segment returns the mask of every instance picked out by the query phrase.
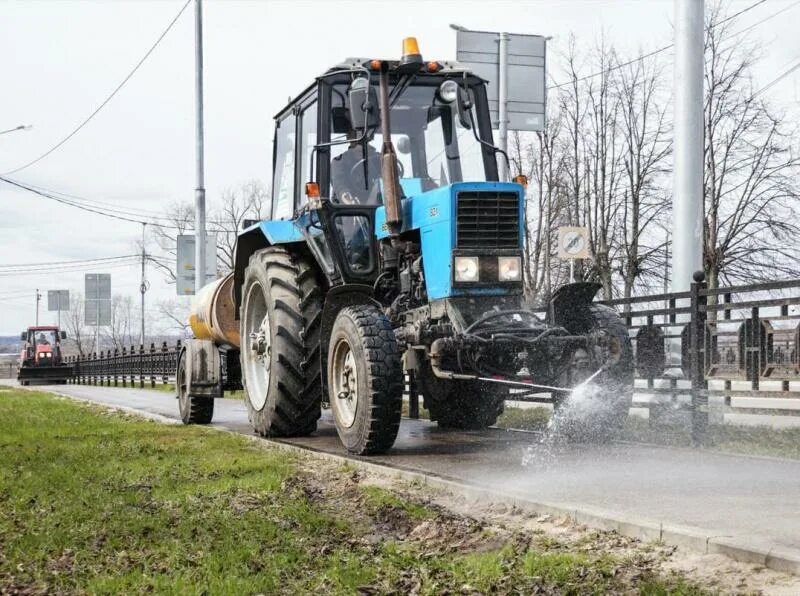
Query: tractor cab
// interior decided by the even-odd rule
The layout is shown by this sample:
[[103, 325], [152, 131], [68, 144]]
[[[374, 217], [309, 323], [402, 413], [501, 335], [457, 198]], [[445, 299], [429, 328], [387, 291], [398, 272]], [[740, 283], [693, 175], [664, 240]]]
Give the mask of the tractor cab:
[[[305, 240], [331, 286], [353, 283], [373, 285], [383, 270], [379, 242], [381, 234], [418, 243], [434, 223], [443, 223], [456, 217], [456, 187], [471, 196], [463, 202], [463, 247], [481, 249], [468, 237], [478, 235], [484, 218], [490, 225], [498, 207], [510, 215], [503, 223], [507, 238], [485, 238], [486, 248], [511, 248], [510, 257], [520, 256], [519, 216], [524, 191], [518, 184], [498, 184], [497, 149], [493, 144], [485, 81], [453, 61], [422, 61], [416, 42], [407, 40], [402, 61], [350, 58], [326, 71], [276, 117], [271, 221], [259, 225], [270, 243]], [[437, 232], [433, 249], [439, 251], [441, 259], [431, 260], [431, 279], [436, 285], [438, 298], [452, 295], [450, 279], [454, 263], [445, 258], [457, 245], [455, 229], [445, 236]], [[484, 190], [491, 194], [483, 212], [477, 210], [476, 193]], [[383, 167], [384, 160], [392, 182], [387, 189]], [[496, 201], [499, 189], [506, 193], [500, 203]], [[382, 88], [387, 109], [383, 109]]]

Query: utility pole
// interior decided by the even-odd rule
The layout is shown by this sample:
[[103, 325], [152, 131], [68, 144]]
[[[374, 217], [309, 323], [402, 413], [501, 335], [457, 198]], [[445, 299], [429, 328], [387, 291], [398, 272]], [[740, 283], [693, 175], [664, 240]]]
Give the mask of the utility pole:
[[[498, 141], [501, 150], [507, 155], [508, 145], [508, 117], [507, 113], [508, 101], [508, 50], [509, 34], [504, 32], [499, 32], [499, 63], [498, 86], [499, 90], [498, 95], [498, 115], [499, 119], [498, 128]], [[500, 181], [508, 181], [509, 177], [508, 164], [504, 156], [500, 161]]]
[[704, 68], [704, 0], [674, 0], [675, 21], [674, 114], [674, 147], [672, 249], [672, 289], [676, 292], [688, 290], [692, 280], [693, 273], [703, 269], [703, 184], [704, 110], [703, 82]]
[[203, 88], [202, 5], [201, 0], [195, 0], [195, 34], [196, 98], [196, 166], [195, 217], [195, 295], [205, 285], [206, 269], [206, 223], [204, 173]]
[[35, 291], [36, 305], [36, 311], [35, 324], [38, 328], [39, 324], [39, 305], [42, 295], [39, 290], [38, 287]]
[[145, 294], [148, 289], [148, 284], [146, 278], [146, 262], [145, 239], [146, 222], [142, 222], [142, 240], [141, 263], [141, 281], [140, 285], [141, 301], [141, 320], [140, 345], [144, 346], [145, 342]]

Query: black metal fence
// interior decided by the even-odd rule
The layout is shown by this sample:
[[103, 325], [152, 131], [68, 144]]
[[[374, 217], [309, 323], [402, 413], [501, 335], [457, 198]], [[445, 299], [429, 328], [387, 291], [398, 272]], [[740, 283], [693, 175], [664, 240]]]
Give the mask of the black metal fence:
[[175, 345], [169, 345], [164, 341], [159, 347], [152, 343], [148, 348], [143, 345], [94, 353], [82, 357], [78, 356], [69, 357], [65, 360], [73, 366], [73, 375], [69, 383], [107, 386], [138, 387], [142, 388], [147, 384], [154, 388], [157, 383], [168, 384], [175, 377], [181, 346], [180, 339]]

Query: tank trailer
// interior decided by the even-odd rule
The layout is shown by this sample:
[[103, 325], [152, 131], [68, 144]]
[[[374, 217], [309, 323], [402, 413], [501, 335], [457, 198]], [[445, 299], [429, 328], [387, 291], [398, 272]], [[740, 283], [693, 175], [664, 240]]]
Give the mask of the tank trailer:
[[[494, 145], [485, 81], [455, 62], [423, 60], [414, 38], [407, 38], [401, 60], [351, 58], [322, 74], [274, 118], [272, 209], [269, 220], [248, 222], [238, 236], [233, 273], [203, 289], [196, 297], [190, 320], [194, 335], [180, 354], [176, 385], [184, 423], [210, 423], [215, 399], [227, 388], [244, 385], [250, 422], [257, 433], [278, 438], [314, 433], [323, 406], [330, 405], [340, 441], [351, 454], [375, 454], [392, 447], [400, 425], [405, 372], [412, 372], [431, 419], [447, 429], [482, 429], [495, 423], [507, 399], [539, 401], [543, 393], [572, 420], [565, 426], [576, 439], [610, 437], [624, 421], [630, 407], [633, 383], [632, 347], [625, 324], [612, 309], [592, 302], [600, 285], [574, 282], [555, 290], [545, 315], [534, 314], [523, 298], [523, 252], [525, 248], [525, 177], [508, 182], [499, 181], [497, 159], [508, 157]], [[574, 389], [591, 381], [602, 406], [584, 420], [564, 407]]]

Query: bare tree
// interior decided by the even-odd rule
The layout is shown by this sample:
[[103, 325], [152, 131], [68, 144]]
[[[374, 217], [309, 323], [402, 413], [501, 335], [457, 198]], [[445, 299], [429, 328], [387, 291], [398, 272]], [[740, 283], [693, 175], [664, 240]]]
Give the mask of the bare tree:
[[159, 255], [150, 255], [149, 260], [165, 277], [169, 283], [175, 283], [175, 264], [177, 257], [177, 236], [189, 233], [194, 228], [194, 208], [192, 204], [188, 202], [175, 202], [166, 208], [165, 224], [152, 224], [150, 228], [151, 234], [160, 251]]
[[219, 257], [218, 266], [219, 273], [226, 274], [234, 268], [234, 254], [237, 237], [244, 221], [248, 219], [255, 220], [262, 219], [268, 195], [266, 188], [260, 181], [253, 180], [241, 185], [237, 188], [228, 190], [222, 193], [219, 206], [214, 210], [209, 229], [217, 235], [217, 244]]
[[798, 183], [798, 158], [792, 145], [797, 133], [754, 90], [751, 78], [752, 68], [759, 57], [755, 47], [742, 37], [731, 33], [730, 26], [724, 17], [722, 5], [712, 6], [706, 18], [705, 61], [705, 172], [704, 181], [705, 235], [704, 266], [709, 285], [717, 288], [721, 280], [731, 283], [773, 279], [778, 275], [799, 275], [800, 249], [796, 240], [800, 231], [800, 223], [795, 215], [800, 207]]
[[107, 348], [120, 350], [124, 347], [129, 347], [136, 343], [133, 336], [132, 329], [134, 318], [134, 312], [133, 300], [131, 296], [114, 295], [111, 301], [110, 318], [110, 324], [104, 328], [103, 334]]
[[162, 331], [168, 333], [178, 333], [182, 336], [187, 336], [190, 334], [189, 315], [189, 303], [185, 300], [173, 299], [159, 301], [157, 307]]
[[664, 190], [667, 161], [671, 148], [671, 143], [668, 137], [669, 126], [666, 120], [666, 95], [662, 87], [663, 70], [659, 65], [656, 57], [645, 58], [640, 56], [638, 61], [627, 64], [618, 63], [617, 100], [620, 105], [620, 130], [624, 173], [622, 209], [620, 216], [620, 230], [615, 239], [621, 246], [620, 272], [623, 284], [623, 297], [631, 298], [636, 282], [643, 276], [651, 278], [657, 275], [658, 258], [663, 252], [663, 244], [654, 233], [654, 224], [662, 220], [670, 206], [669, 195]]
[[89, 355], [95, 350], [95, 339], [94, 332], [85, 325], [85, 303], [83, 297], [80, 293], [73, 293], [70, 300], [70, 309], [66, 312], [66, 316], [62, 321], [67, 332], [67, 346], [78, 355], [82, 357]]

